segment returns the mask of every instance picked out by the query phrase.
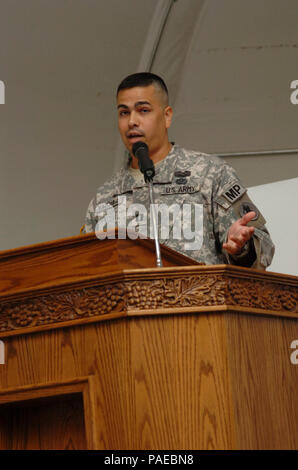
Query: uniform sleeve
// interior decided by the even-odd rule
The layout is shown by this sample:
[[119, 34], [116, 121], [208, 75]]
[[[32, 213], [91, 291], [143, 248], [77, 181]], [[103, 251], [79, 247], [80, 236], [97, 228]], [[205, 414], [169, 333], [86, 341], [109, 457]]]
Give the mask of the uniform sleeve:
[[85, 220], [85, 224], [83, 229], [83, 233], [88, 233], [93, 232], [95, 231], [96, 221], [95, 213], [96, 209], [96, 198], [93, 198], [89, 204], [86, 215]]
[[[218, 176], [215, 180], [213, 201], [214, 219], [214, 228], [215, 236], [218, 242], [218, 247], [221, 251], [228, 264], [240, 265], [264, 270], [270, 265], [274, 254], [275, 248], [265, 224], [266, 222], [259, 210], [253, 203], [247, 194], [247, 190], [242, 184], [233, 168], [224, 163], [218, 171]], [[256, 214], [256, 218], [246, 225], [255, 227], [255, 231], [253, 237], [244, 247], [239, 255], [231, 255], [222, 249], [222, 244], [226, 242], [229, 229], [232, 224], [239, 219], [246, 213], [254, 210]]]
[[86, 213], [85, 222], [83, 230], [83, 234], [84, 233], [96, 232], [96, 224], [98, 223], [99, 215], [103, 216], [102, 215], [100, 209], [102, 208], [113, 199], [113, 195], [119, 192], [119, 181], [121, 181], [121, 173], [118, 173], [113, 177], [98, 188], [94, 198], [90, 202]]

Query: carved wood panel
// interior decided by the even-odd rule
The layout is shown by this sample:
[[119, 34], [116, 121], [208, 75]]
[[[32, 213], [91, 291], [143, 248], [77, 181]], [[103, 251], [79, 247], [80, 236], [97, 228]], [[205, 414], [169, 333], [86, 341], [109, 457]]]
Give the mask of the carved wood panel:
[[165, 309], [165, 313], [171, 313], [171, 309], [181, 308], [181, 312], [194, 307], [209, 307], [222, 306], [233, 307], [238, 306], [245, 309], [255, 309], [274, 312], [279, 312], [283, 315], [290, 316], [298, 313], [297, 290], [296, 286], [291, 286], [265, 281], [250, 279], [230, 277], [226, 274], [189, 274], [185, 272], [177, 277], [167, 273], [163, 274], [155, 274], [152, 278], [143, 280], [136, 277], [108, 284], [94, 286], [83, 288], [75, 288], [65, 292], [51, 293], [0, 304], [0, 332], [50, 325], [68, 322], [113, 314], [123, 314], [135, 311]]

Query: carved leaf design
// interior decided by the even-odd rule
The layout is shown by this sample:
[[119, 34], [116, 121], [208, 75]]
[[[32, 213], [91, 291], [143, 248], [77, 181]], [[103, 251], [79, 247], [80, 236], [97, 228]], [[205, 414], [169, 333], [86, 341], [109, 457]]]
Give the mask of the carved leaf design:
[[156, 279], [130, 281], [74, 290], [68, 292], [54, 293], [26, 299], [21, 301], [7, 302], [0, 305], [0, 331], [2, 332], [24, 328], [69, 321], [128, 310], [135, 310], [183, 308], [194, 306], [238, 305], [242, 307], [256, 308], [273, 311], [297, 313], [298, 309], [297, 295], [298, 291], [296, 287], [282, 285], [250, 279], [232, 278], [224, 274], [199, 274], [176, 278], [164, 276]]
[[151, 308], [174, 307], [184, 307], [202, 305], [208, 305], [223, 304], [225, 299], [224, 293], [225, 287], [225, 283], [219, 276], [192, 276], [188, 278], [180, 279], [165, 279], [158, 281], [151, 281], [135, 282], [130, 285], [128, 291], [128, 308]]
[[99, 288], [90, 288], [55, 294], [50, 294], [20, 302], [14, 302], [3, 304], [0, 311], [0, 331], [6, 331], [19, 328], [29, 327], [82, 318], [108, 314], [112, 311], [119, 311], [123, 310], [124, 304], [123, 298], [124, 288], [123, 284], [114, 286], [116, 285], [103, 286]]
[[285, 310], [297, 313], [298, 309], [297, 296], [297, 289], [293, 288], [290, 286], [282, 286], [254, 281], [248, 281], [229, 279], [228, 281], [227, 298], [228, 296], [227, 303], [233, 305], [237, 305], [246, 306], [254, 308], [260, 308], [268, 310], [279, 311]]

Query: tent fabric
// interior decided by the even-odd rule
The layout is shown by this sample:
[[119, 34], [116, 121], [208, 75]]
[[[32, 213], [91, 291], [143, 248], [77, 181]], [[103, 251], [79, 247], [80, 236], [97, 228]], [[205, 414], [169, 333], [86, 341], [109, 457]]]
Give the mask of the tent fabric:
[[[280, 0], [250, 1], [240, 0], [227, 0], [220, 2], [216, 0], [180, 0], [173, 2], [159, 41], [152, 66], [150, 70], [162, 76], [168, 85], [170, 96], [170, 101], [174, 108], [174, 119], [170, 132], [171, 139], [188, 148], [193, 148], [209, 153], [240, 152], [298, 148], [297, 133], [297, 110], [290, 100], [291, 91], [290, 84], [296, 75], [298, 31], [297, 27], [298, 3], [294, 0], [288, 0], [286, 9]], [[155, 14], [149, 30], [152, 36], [159, 8], [169, 2], [159, 2], [156, 7]]]
[[291, 83], [297, 79], [298, 5], [297, 0], [221, 0], [108, 0], [46, 0], [2, 0], [0, 20], [0, 80], [5, 86], [5, 104], [0, 104], [0, 154], [1, 160], [0, 215], [1, 219], [0, 250], [77, 234], [83, 222], [87, 207], [96, 190], [123, 163], [124, 149], [118, 135], [115, 96], [117, 85], [126, 75], [145, 69], [163, 76], [169, 88], [170, 101], [174, 108], [174, 119], [169, 138], [186, 147], [213, 154], [255, 150], [256, 156], [225, 159], [234, 166], [244, 184], [253, 186], [298, 176], [298, 155], [258, 155], [259, 150], [298, 149], [297, 117], [298, 107], [290, 101]]

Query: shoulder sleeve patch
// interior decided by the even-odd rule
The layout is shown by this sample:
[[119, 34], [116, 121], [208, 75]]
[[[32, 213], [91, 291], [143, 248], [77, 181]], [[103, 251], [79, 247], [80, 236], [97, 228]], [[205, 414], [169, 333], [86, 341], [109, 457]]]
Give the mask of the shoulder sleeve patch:
[[246, 214], [252, 211], [256, 214], [254, 218], [249, 222], [248, 222], [247, 226], [252, 226], [258, 228], [263, 227], [266, 223], [266, 221], [262, 214], [260, 213], [259, 209], [255, 206], [251, 200], [248, 195], [243, 195], [245, 196], [241, 197], [233, 207], [235, 213], [238, 218], [240, 218]]
[[234, 182], [231, 182], [225, 185], [215, 200], [220, 205], [225, 209], [228, 209], [229, 207], [240, 199], [241, 199], [243, 195], [247, 192], [247, 189], [241, 185], [241, 184], [238, 180], [234, 180]]
[[225, 198], [226, 200], [232, 204], [238, 200], [245, 194], [247, 190], [237, 181], [237, 182], [227, 185], [223, 190], [221, 194], [221, 196]]

